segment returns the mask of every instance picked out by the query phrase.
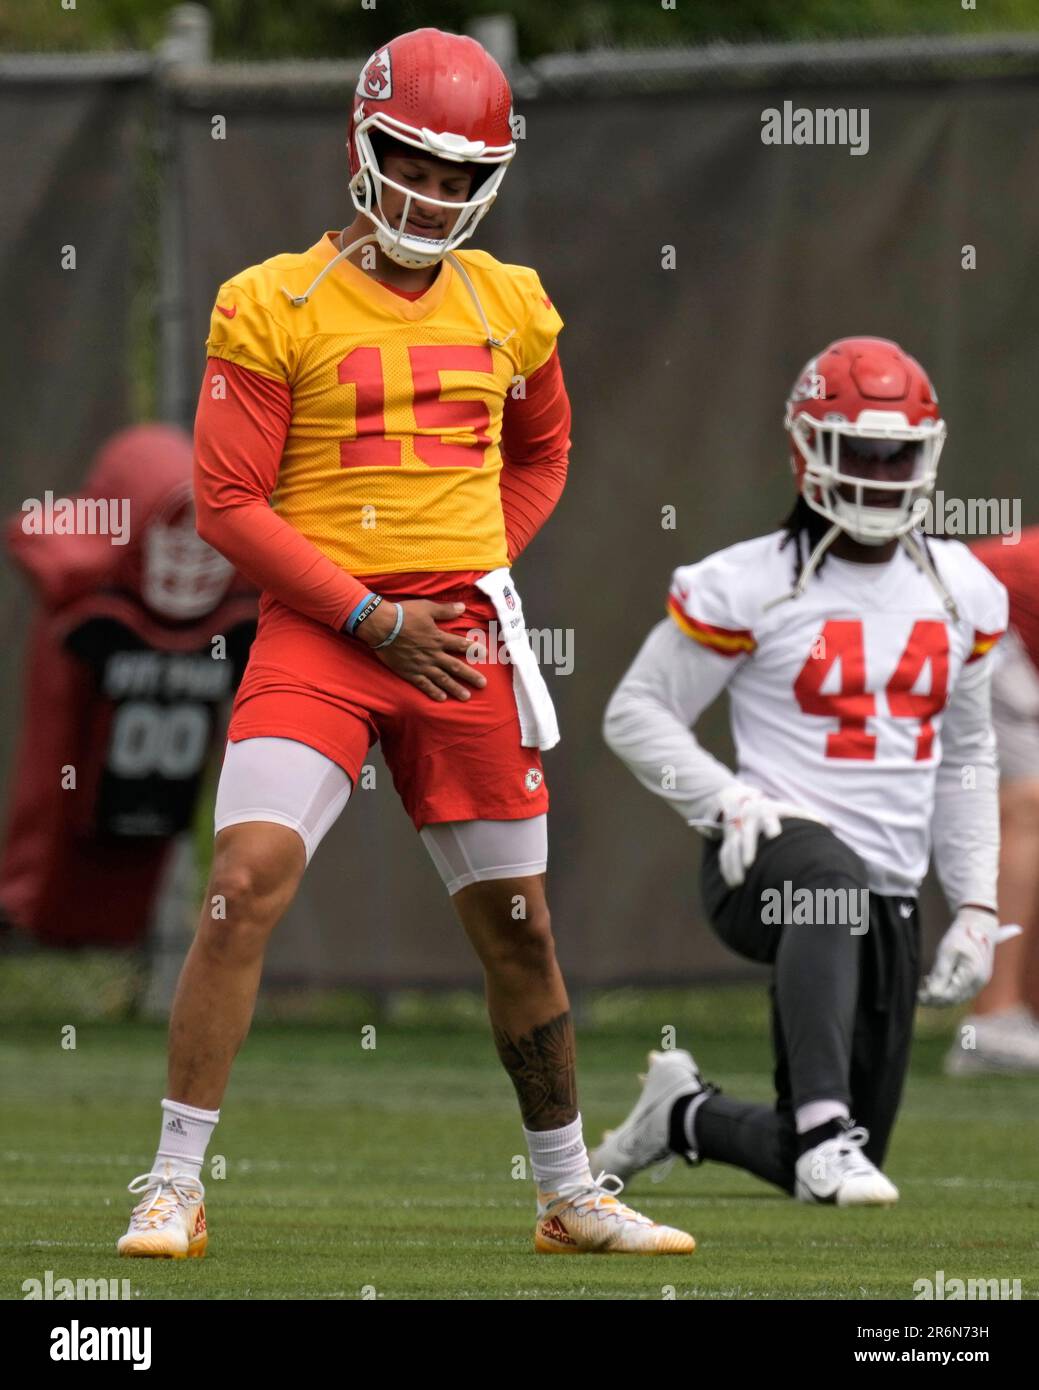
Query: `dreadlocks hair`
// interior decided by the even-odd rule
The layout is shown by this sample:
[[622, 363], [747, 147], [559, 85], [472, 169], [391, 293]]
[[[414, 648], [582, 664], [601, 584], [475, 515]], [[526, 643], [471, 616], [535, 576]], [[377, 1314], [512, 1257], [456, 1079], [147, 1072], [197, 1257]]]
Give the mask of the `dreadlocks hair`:
[[[793, 544], [793, 572], [795, 586], [799, 580], [803, 569], [812, 551], [831, 527], [831, 523], [824, 517], [812, 509], [799, 492], [791, 510], [781, 524], [785, 536], [780, 545], [780, 550], [789, 544]], [[824, 554], [815, 572], [821, 571], [826, 558]]]

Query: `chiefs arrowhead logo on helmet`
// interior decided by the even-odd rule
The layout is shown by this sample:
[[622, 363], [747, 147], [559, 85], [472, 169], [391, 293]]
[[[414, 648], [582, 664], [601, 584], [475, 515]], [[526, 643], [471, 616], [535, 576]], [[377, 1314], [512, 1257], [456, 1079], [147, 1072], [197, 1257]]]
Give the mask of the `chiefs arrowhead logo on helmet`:
[[356, 91], [359, 97], [377, 100], [389, 100], [392, 96], [392, 74], [390, 53], [388, 47], [384, 47], [371, 56], [361, 72]]
[[806, 366], [801, 376], [795, 385], [789, 397], [792, 402], [826, 399], [826, 387], [824, 379], [817, 370], [817, 359], [812, 359]]

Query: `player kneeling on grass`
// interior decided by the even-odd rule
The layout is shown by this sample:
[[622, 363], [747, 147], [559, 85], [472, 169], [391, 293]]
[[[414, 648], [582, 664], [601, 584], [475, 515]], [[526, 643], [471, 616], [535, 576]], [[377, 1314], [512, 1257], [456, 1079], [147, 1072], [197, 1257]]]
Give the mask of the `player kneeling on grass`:
[[[918, 363], [890, 341], [853, 337], [836, 342], [806, 367], [786, 406], [799, 498], [782, 530], [726, 548], [674, 573], [667, 619], [654, 628], [607, 706], [605, 740], [647, 788], [665, 797], [687, 822], [713, 837], [705, 848], [701, 884], [708, 915], [720, 938], [741, 956], [772, 965], [772, 1027], [777, 1095], [775, 1106], [738, 1101], [703, 1082], [689, 1051], [652, 1052], [642, 1094], [632, 1113], [591, 1156], [625, 1179], [672, 1154], [742, 1167], [804, 1200], [850, 1205], [889, 1205], [898, 1190], [880, 1170], [898, 1108], [908, 1061], [919, 970], [918, 893], [932, 850], [953, 918], [918, 997], [930, 1005], [953, 1005], [969, 999], [990, 978], [995, 943], [1015, 929], [998, 927], [995, 893], [999, 839], [997, 776], [989, 708], [990, 651], [1007, 624], [1007, 591], [961, 542], [928, 543], [916, 525], [933, 484], [945, 431], [930, 382]], [[700, 747], [690, 728], [724, 689], [728, 691], [738, 770], [734, 774]]]
[[[492, 203], [512, 155], [511, 95], [503, 72], [474, 40], [428, 29], [401, 36], [371, 57], [359, 76], [349, 140], [354, 223], [297, 255], [282, 255], [233, 277], [217, 294], [196, 428], [196, 489], [200, 533], [264, 590], [258, 634], [235, 705], [217, 797], [214, 866], [200, 925], [180, 979], [171, 1017], [168, 1090], [156, 1163], [130, 1185], [141, 1197], [119, 1246], [121, 1255], [181, 1257], [204, 1254], [207, 1239], [200, 1172], [235, 1054], [249, 1029], [268, 935], [289, 905], [315, 848], [344, 809], [371, 744], [379, 738], [395, 783], [484, 966], [494, 1041], [516, 1089], [538, 1190], [535, 1248], [542, 1252], [686, 1253], [695, 1247], [688, 1234], [655, 1224], [616, 1200], [621, 1183], [590, 1171], [576, 1099], [573, 1022], [554, 949], [544, 888], [548, 800], [538, 751], [559, 741], [552, 703], [527, 638], [510, 566], [554, 508], [566, 474], [570, 413], [555, 342], [562, 323], [534, 272], [461, 247]], [[491, 624], [500, 625], [510, 661], [467, 661], [471, 650], [492, 645]]]

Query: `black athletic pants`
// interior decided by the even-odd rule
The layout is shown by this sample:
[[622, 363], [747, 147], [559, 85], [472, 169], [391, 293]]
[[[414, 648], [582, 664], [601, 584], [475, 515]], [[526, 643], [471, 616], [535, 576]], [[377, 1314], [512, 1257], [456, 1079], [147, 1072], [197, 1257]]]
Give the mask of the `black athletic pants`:
[[699, 1156], [739, 1166], [792, 1193], [797, 1152], [794, 1112], [801, 1105], [821, 1099], [845, 1100], [853, 1120], [870, 1131], [865, 1154], [880, 1167], [896, 1117], [908, 1064], [919, 970], [919, 926], [915, 899], [868, 895], [868, 929], [856, 935], [848, 921], [797, 923], [798, 911], [785, 913], [781, 923], [771, 922], [777, 901], [797, 904], [796, 890], [841, 889], [856, 895], [867, 887], [863, 861], [829, 829], [812, 821], [789, 819], [776, 839], [763, 839], [743, 884], [730, 890], [719, 871], [719, 842], [707, 843], [700, 882], [707, 913], [720, 939], [747, 959], [772, 964], [772, 1031], [777, 1099], [774, 1108], [716, 1094], [703, 1103], [694, 1117]]

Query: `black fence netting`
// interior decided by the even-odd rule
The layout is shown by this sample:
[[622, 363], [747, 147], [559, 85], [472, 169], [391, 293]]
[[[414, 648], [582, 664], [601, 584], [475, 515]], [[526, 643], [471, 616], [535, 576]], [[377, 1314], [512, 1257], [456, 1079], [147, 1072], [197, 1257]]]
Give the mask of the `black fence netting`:
[[[950, 429], [939, 485], [951, 496], [1018, 499], [1025, 523], [1039, 513], [1031, 403], [1039, 370], [1035, 309], [1039, 253], [1039, 59], [987, 57], [980, 70], [888, 62], [767, 64], [692, 77], [608, 72], [596, 82], [559, 64], [517, 88], [523, 138], [497, 204], [480, 229], [477, 243], [503, 260], [534, 265], [567, 324], [559, 346], [575, 414], [570, 482], [556, 513], [515, 568], [530, 626], [553, 637], [548, 675], [564, 738], [545, 761], [551, 794], [549, 888], [561, 958], [574, 983], [672, 982], [733, 972], [737, 964], [706, 930], [696, 888], [700, 844], [671, 811], [640, 790], [600, 739], [605, 700], [663, 607], [671, 569], [722, 545], [775, 526], [793, 500], [781, 408], [802, 363], [833, 338], [859, 332], [895, 338], [929, 367]], [[128, 84], [7, 91], [1, 99], [17, 134], [3, 149], [5, 187], [19, 189], [4, 213], [0, 271], [20, 346], [4, 379], [8, 505], [42, 486], [72, 485], [88, 444], [122, 421], [127, 387], [115, 367], [125, 347], [131, 139], [139, 90]], [[234, 272], [282, 251], [301, 250], [351, 220], [344, 143], [353, 77], [321, 69], [203, 69], [166, 86], [175, 296], [162, 310], [181, 317], [180, 346], [168, 362], [167, 398], [190, 424], [215, 289]], [[391, 984], [475, 982], [476, 963], [375, 751], [375, 787], [358, 788], [270, 947], [269, 975], [304, 982]], [[762, 113], [837, 108], [859, 113], [857, 144], [765, 144]], [[83, 244], [72, 293], [59, 261], [62, 242]], [[716, 709], [704, 724], [708, 743], [725, 752], [724, 712]]]

